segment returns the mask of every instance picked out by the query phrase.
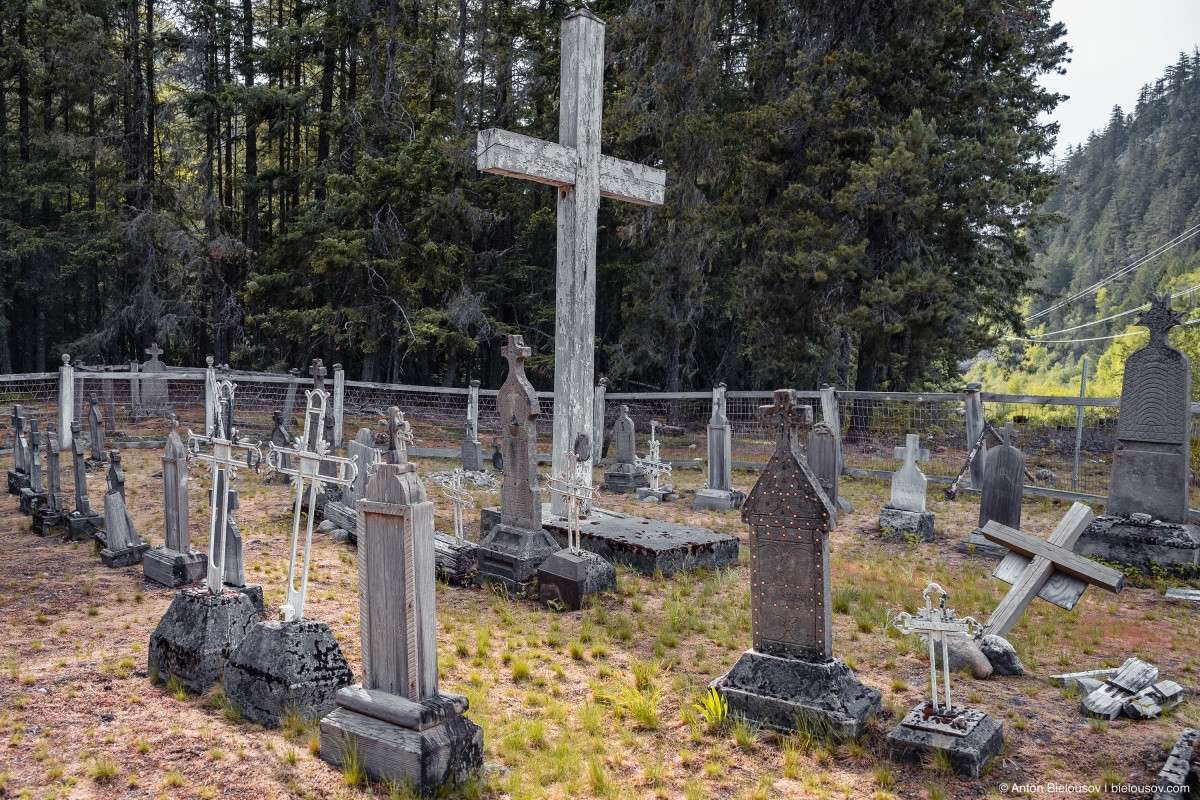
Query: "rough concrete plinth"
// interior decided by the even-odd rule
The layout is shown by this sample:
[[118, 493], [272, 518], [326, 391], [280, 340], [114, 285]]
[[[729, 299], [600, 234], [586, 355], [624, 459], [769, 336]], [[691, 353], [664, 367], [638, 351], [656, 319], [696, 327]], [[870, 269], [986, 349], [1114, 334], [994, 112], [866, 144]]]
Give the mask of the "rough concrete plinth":
[[166, 586], [176, 588], [202, 580], [207, 574], [207, 558], [205, 554], [195, 551], [181, 552], [162, 547], [156, 547], [147, 551], [142, 558], [144, 574], [146, 578]]
[[745, 493], [737, 490], [724, 490], [704, 488], [696, 491], [694, 495], [693, 506], [696, 510], [705, 510], [728, 511], [740, 508], [746, 499]]
[[30, 487], [30, 480], [29, 475], [24, 472], [13, 470], [7, 471], [8, 485], [8, 491], [10, 495], [19, 495], [21, 490]]
[[[581, 547], [600, 556], [614, 565], [628, 566], [646, 575], [662, 574], [667, 577], [680, 571], [701, 568], [723, 568], [736, 564], [738, 559], [738, 541], [736, 537], [699, 528], [593, 508], [589, 516], [581, 520]], [[560, 546], [567, 545], [567, 519], [553, 515], [548, 503], [543, 505], [542, 518], [543, 526]], [[481, 529], [486, 533], [499, 523], [499, 508], [481, 510]]]
[[95, 538], [102, 530], [103, 517], [95, 512], [90, 512], [86, 514], [81, 514], [77, 512], [64, 512], [59, 521], [64, 532], [64, 538], [68, 541], [81, 541]]
[[1159, 790], [1157, 797], [1174, 798], [1182, 798], [1195, 797], [1200, 791], [1200, 779], [1194, 754], [1200, 743], [1200, 730], [1186, 727], [1168, 755], [1166, 762], [1158, 774], [1155, 785]]
[[19, 510], [22, 514], [31, 515], [37, 506], [46, 502], [46, 492], [34, 492], [31, 488], [27, 487], [20, 490]]
[[54, 535], [57, 531], [57, 527], [60, 523], [63, 512], [51, 512], [47, 507], [42, 507], [33, 509], [31, 526], [34, 533], [40, 536], [47, 536]]
[[895, 508], [885, 505], [880, 509], [879, 518], [879, 528], [887, 536], [893, 536], [916, 537], [918, 541], [927, 541], [932, 539], [934, 535], [935, 515], [929, 511], [921, 512]]
[[773, 656], [750, 649], [743, 654], [728, 673], [709, 684], [726, 698], [731, 712], [738, 712], [750, 719], [779, 730], [797, 730], [800, 725], [813, 725], [839, 738], [855, 738], [864, 731], [868, 718], [878, 714], [881, 708], [880, 692], [861, 683], [850, 668], [840, 659], [816, 662]]
[[944, 753], [955, 771], [973, 778], [978, 778], [987, 762], [1001, 751], [1003, 744], [1002, 723], [984, 714], [966, 736], [960, 736], [909, 727], [903, 724], [898, 725], [891, 730], [887, 737], [890, 756], [893, 760], [922, 764], [926, 762], [931, 753], [936, 751]]
[[1186, 577], [1195, 574], [1200, 566], [1200, 525], [1165, 523], [1157, 521], [1140, 521], [1129, 518], [1104, 515], [1096, 518], [1080, 537], [1074, 548], [1075, 552], [1085, 556], [1123, 564], [1148, 573], [1159, 571]]
[[148, 651], [148, 668], [151, 675], [165, 681], [169, 675], [175, 675], [187, 691], [198, 694], [203, 693], [219, 679], [222, 668], [232, 652], [257, 622], [258, 616], [251, 602], [243, 595], [229, 590], [215, 596], [204, 587], [189, 587], [178, 592], [151, 636]]
[[248, 597], [261, 616], [265, 610], [263, 588], [259, 585], [236, 585], [225, 583], [224, 589], [241, 593]]
[[673, 498], [673, 488], [670, 484], [656, 489], [648, 487], [637, 488], [635, 492], [637, 500], [645, 500], [652, 498], [659, 502], [666, 502]]
[[1008, 554], [1008, 549], [985, 538], [980, 528], [976, 528], [953, 548], [958, 552], [970, 555], [975, 555], [987, 558], [1001, 558]]
[[143, 543], [114, 551], [106, 547], [101, 549], [99, 554], [102, 562], [107, 568], [121, 568], [140, 563], [144, 555], [150, 548], [148, 543]]
[[480, 727], [464, 716], [468, 703], [464, 696], [440, 694], [419, 703], [405, 698], [356, 686], [339, 691], [336, 700], [339, 707], [321, 721], [321, 758], [336, 766], [341, 765], [347, 753], [354, 748], [371, 778], [378, 780], [392, 779], [402, 784], [409, 782], [418, 794], [431, 794], [442, 786], [460, 783], [483, 765], [483, 733]]
[[604, 473], [603, 483], [601, 487], [605, 492], [620, 493], [627, 493], [649, 485], [649, 478], [645, 470], [632, 464], [619, 464], [614, 465]]
[[506, 525], [494, 524], [478, 548], [479, 579], [490, 585], [502, 585], [512, 597], [526, 597], [532, 595], [534, 581], [538, 567], [551, 555], [559, 550], [560, 546], [544, 528], [532, 532]]
[[478, 440], [474, 441], [464, 441], [462, 447], [462, 467], [464, 471], [472, 471], [476, 472], [483, 471], [484, 467], [482, 443]]
[[616, 571], [613, 565], [594, 553], [583, 551], [573, 553], [565, 549], [553, 554], [542, 563], [537, 571], [540, 600], [545, 603], [558, 603], [570, 610], [579, 610], [587, 596], [604, 592], [616, 590]]
[[320, 718], [334, 708], [334, 697], [337, 691], [353, 682], [353, 674], [328, 625], [313, 619], [291, 622], [261, 622], [255, 625], [229, 657], [224, 670], [222, 681], [225, 694], [243, 717], [268, 727], [278, 727], [285, 712], [292, 709], [311, 719]]

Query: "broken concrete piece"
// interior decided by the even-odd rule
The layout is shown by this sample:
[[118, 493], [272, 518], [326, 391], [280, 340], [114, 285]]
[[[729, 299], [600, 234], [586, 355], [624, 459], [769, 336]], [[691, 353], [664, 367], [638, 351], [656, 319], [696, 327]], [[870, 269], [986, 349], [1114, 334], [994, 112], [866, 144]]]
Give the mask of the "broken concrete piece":
[[[1116, 719], [1124, 710], [1126, 703], [1155, 682], [1158, 677], [1158, 668], [1136, 658], [1130, 658], [1112, 675], [1108, 678], [1104, 685], [1086, 695], [1081, 702], [1081, 709], [1089, 716], [1111, 720]], [[1139, 710], [1150, 711], [1143, 705]]]
[[1077, 684], [1083, 679], [1095, 680], [1097, 683], [1101, 683], [1110, 676], [1117, 672], [1117, 668], [1107, 668], [1095, 670], [1054, 675], [1051, 675], [1048, 680], [1053, 685], [1065, 688], [1069, 688]]

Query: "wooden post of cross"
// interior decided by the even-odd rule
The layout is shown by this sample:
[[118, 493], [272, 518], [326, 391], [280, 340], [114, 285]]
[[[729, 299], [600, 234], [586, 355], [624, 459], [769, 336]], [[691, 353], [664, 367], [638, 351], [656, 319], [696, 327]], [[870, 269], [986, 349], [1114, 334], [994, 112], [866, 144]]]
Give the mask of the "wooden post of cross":
[[[329, 444], [323, 438], [324, 424], [329, 394], [320, 389], [306, 390], [307, 404], [303, 436], [293, 448], [280, 448], [271, 443], [267, 461], [271, 470], [292, 476], [296, 491], [286, 600], [280, 611], [282, 619], [286, 622], [303, 620], [311, 553], [312, 536], [317, 496], [326, 484], [345, 486], [352, 484], [357, 474], [356, 457], [346, 458], [329, 455]], [[301, 514], [304, 510], [306, 482], [309, 493], [306, 530], [303, 548], [302, 568], [297, 572]], [[334, 467], [334, 474], [328, 475], [320, 473], [323, 465]], [[286, 455], [290, 457], [290, 465], [283, 467], [281, 458]]]
[[987, 539], [1007, 547], [1010, 551], [993, 572], [994, 576], [1013, 585], [984, 626], [984, 633], [1007, 636], [1036, 595], [1070, 611], [1090, 583], [1117, 594], [1123, 589], [1125, 580], [1123, 573], [1074, 553], [1071, 547], [1095, 517], [1087, 505], [1076, 502], [1045, 541], [992, 521], [988, 522], [981, 531]]

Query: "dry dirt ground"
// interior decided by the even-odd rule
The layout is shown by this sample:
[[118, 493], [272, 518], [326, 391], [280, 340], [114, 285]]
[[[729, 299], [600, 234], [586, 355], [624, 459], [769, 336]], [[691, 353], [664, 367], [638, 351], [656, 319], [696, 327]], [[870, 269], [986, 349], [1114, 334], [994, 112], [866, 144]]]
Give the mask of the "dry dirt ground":
[[[884, 714], [860, 741], [836, 744], [803, 735], [781, 737], [738, 723], [711, 731], [693, 705], [751, 642], [747, 562], [725, 571], [652, 579], [621, 569], [618, 591], [579, 613], [561, 613], [475, 589], [438, 587], [441, 688], [470, 696], [470, 717], [484, 728], [486, 769], [460, 796], [495, 798], [657, 797], [680, 798], [856, 797], [951, 798], [1001, 796], [1000, 784], [1148, 784], [1180, 729], [1200, 722], [1200, 705], [1191, 702], [1158, 721], [1090, 723], [1071, 699], [1045, 681], [1049, 674], [1118, 664], [1132, 654], [1151, 661], [1168, 677], [1192, 686], [1200, 650], [1194, 607], [1166, 602], [1163, 582], [1128, 588], [1118, 597], [1091, 588], [1070, 614], [1037, 600], [1010, 637], [1028, 669], [1025, 677], [978, 680], [955, 676], [957, 696], [1004, 721], [1005, 750], [982, 780], [968, 780], [938, 768], [893, 764], [884, 757], [884, 736], [904, 712], [927, 695], [927, 664], [914, 638], [887, 631], [887, 614], [915, 607], [928, 580], [941, 582], [958, 612], [985, 619], [1005, 591], [984, 562], [953, 553], [950, 545], [972, 528], [979, 505], [970, 497], [949, 503], [929, 492], [940, 538], [921, 545], [879, 538], [875, 516], [888, 491], [881, 481], [855, 479], [841, 485], [856, 511], [843, 519], [832, 539], [835, 652], [884, 695]], [[218, 696], [182, 697], [148, 680], [146, 642], [174, 592], [144, 581], [140, 567], [106, 570], [90, 546], [35, 537], [12, 496], [0, 501], [0, 661], [0, 771], [1, 795], [19, 797], [228, 797], [232, 798], [405, 796], [404, 787], [358, 786], [314, 755], [315, 727], [298, 722], [274, 731], [232, 719]], [[248, 581], [264, 585], [269, 609], [282, 601], [291, 515], [289, 490], [244, 472], [239, 482]], [[360, 669], [355, 551], [319, 535], [306, 616], [329, 622], [354, 670]], [[125, 453], [129, 507], [139, 530], [155, 544], [163, 540], [159, 452], [131, 449]], [[606, 496], [606, 506], [709, 527], [746, 538], [738, 513], [695, 513], [687, 500], [655, 507]], [[1067, 507], [1061, 503], [1030, 499], [1024, 509], [1026, 530], [1045, 537]], [[205, 483], [193, 469], [193, 545], [205, 549]], [[700, 471], [677, 470], [674, 483], [687, 491], [703, 485]], [[103, 472], [89, 473], [90, 503], [102, 509]], [[448, 507], [434, 488], [439, 527], [448, 526]], [[477, 490], [476, 507], [498, 503], [496, 490]], [[417, 466], [424, 473], [453, 465], [430, 459]], [[734, 481], [747, 491], [755, 476], [738, 472]]]

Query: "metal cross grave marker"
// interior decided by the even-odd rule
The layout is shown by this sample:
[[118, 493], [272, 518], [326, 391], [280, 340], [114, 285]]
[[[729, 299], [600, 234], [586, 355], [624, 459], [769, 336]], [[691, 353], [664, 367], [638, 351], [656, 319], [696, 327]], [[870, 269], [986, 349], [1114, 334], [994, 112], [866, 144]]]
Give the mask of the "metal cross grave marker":
[[[964, 735], [968, 732], [965, 725], [954, 725], [956, 719], [969, 713], [968, 709], [952, 706], [948, 652], [948, 640], [951, 635], [973, 635], [983, 627], [973, 617], [957, 618], [954, 610], [946, 607], [947, 594], [937, 583], [930, 583], [922, 593], [926, 605], [914, 615], [903, 611], [895, 617], [892, 624], [903, 634], [923, 634], [927, 636], [929, 648], [931, 689], [930, 714], [925, 715], [918, 725], [911, 725], [910, 718], [906, 717], [904, 724], [956, 735]], [[939, 703], [938, 674], [936, 662], [936, 646], [940, 642], [942, 651], [944, 704]], [[938, 595], [938, 607], [933, 607], [933, 595]]]
[[673, 466], [660, 460], [660, 443], [656, 437], [656, 428], [659, 423], [652, 419], [650, 423], [651, 431], [651, 437], [649, 441], [649, 452], [647, 458], [643, 459], [635, 456], [635, 464], [645, 470], [649, 476], [650, 489], [656, 491], [660, 488], [660, 475], [671, 475]]
[[[555, 411], [553, 423], [552, 475], [566, 477], [567, 455], [579, 433], [591, 434], [593, 424], [597, 221], [600, 197], [651, 206], [663, 205], [665, 190], [665, 171], [601, 155], [605, 23], [584, 8], [569, 14], [562, 24], [561, 47], [559, 144], [493, 128], [480, 132], [477, 138], [477, 166], [482, 171], [558, 186], [556, 322], [555, 327]], [[552, 503], [552, 513], [565, 516], [565, 498], [557, 496]], [[590, 462], [585, 473], [591, 478]]]
[[465, 507], [471, 502], [471, 497], [464, 491], [464, 473], [462, 469], [455, 468], [450, 475], [437, 480], [443, 495], [451, 501], [453, 510], [454, 533], [456, 541], [460, 544], [464, 542], [464, 531], [463, 524]]
[[567, 472], [565, 477], [550, 477], [547, 482], [552, 492], [562, 496], [566, 504], [568, 526], [568, 548], [571, 553], [579, 553], [581, 545], [581, 514], [586, 517], [586, 510], [594, 497], [595, 489], [591, 486], [590, 475], [585, 474], [590, 460], [591, 450], [590, 438], [585, 434], [580, 434], [576, 439], [575, 447], [566, 456]]
[[[236, 385], [227, 380], [217, 383], [218, 401], [212, 433], [207, 436], [199, 436], [188, 430], [188, 452], [194, 460], [208, 464], [211, 471], [212, 485], [210, 500], [210, 538], [206, 585], [212, 594], [217, 595], [223, 591], [226, 561], [226, 533], [229, 521], [229, 487], [238, 467], [245, 464], [256, 470], [262, 459], [260, 446], [238, 442], [236, 430], [227, 429], [225, 416], [231, 409]], [[203, 452], [201, 448], [208, 445], [212, 452]], [[234, 448], [246, 451], [235, 456]]]
[[[267, 461], [271, 470], [292, 476], [296, 494], [285, 604], [280, 607], [281, 618], [286, 622], [302, 620], [311, 558], [312, 537], [317, 495], [326, 484], [345, 486], [352, 484], [359, 471], [354, 459], [329, 455], [329, 446], [322, 436], [329, 394], [319, 389], [306, 390], [307, 402], [303, 435], [293, 448], [280, 448], [271, 443]], [[297, 571], [301, 513], [304, 509], [306, 482], [309, 494], [307, 514], [307, 528], [303, 545], [302, 568]], [[333, 466], [335, 475], [320, 474], [322, 465]], [[291, 465], [283, 466], [280, 459], [285, 455], [290, 456]]]
[[1013, 585], [984, 626], [985, 633], [1007, 636], [1035, 597], [1040, 597], [1067, 610], [1073, 607], [1090, 583], [1117, 594], [1124, 588], [1124, 573], [1074, 553], [1072, 547], [1095, 517], [1088, 506], [1075, 502], [1046, 541], [1003, 525], [991, 519], [981, 531], [987, 539], [1007, 547], [1010, 551], [993, 571], [994, 576]]

